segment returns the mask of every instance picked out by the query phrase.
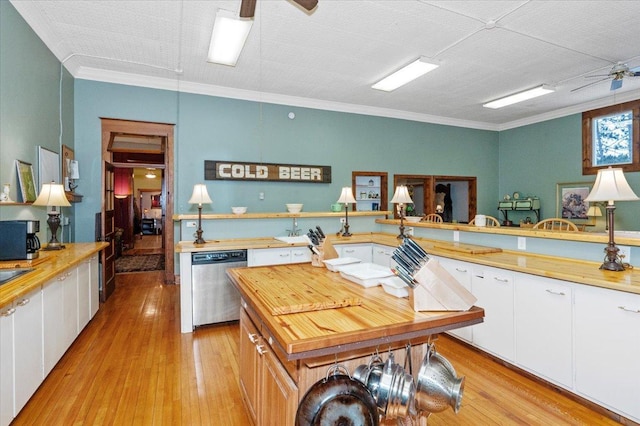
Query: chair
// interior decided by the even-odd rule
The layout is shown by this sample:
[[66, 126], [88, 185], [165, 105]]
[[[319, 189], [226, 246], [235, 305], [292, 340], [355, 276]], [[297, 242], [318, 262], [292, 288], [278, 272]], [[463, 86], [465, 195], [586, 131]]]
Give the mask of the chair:
[[[489, 227], [499, 227], [501, 226], [499, 220], [494, 217], [486, 215], [486, 226]], [[475, 216], [469, 223], [469, 225], [474, 226], [475, 226]]]
[[566, 219], [558, 218], [548, 218], [550, 219], [545, 219], [535, 224], [532, 229], [539, 229], [556, 231], [575, 232], [579, 232], [578, 227], [572, 222]]
[[422, 221], [427, 222], [438, 223], [442, 223], [443, 221], [442, 217], [440, 215], [436, 214], [428, 214], [424, 216], [423, 215]]

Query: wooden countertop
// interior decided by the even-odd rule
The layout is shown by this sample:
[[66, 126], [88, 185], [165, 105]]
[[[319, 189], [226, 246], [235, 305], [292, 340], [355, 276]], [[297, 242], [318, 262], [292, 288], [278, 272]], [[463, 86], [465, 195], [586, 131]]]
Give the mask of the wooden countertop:
[[[640, 270], [630, 269], [620, 272], [599, 270], [600, 262], [585, 261], [507, 250], [499, 250], [489, 253], [480, 253], [488, 247], [421, 238], [412, 238], [417, 242], [430, 254], [461, 260], [482, 265], [491, 266], [551, 278], [627, 292], [640, 294]], [[271, 238], [216, 240], [197, 246], [190, 242], [181, 242], [176, 245], [176, 252], [209, 251], [231, 249], [254, 248], [267, 248], [301, 246], [301, 244], [287, 244]], [[332, 244], [376, 243], [396, 248], [400, 243], [395, 235], [380, 233], [362, 233], [347, 237], [327, 236]]]
[[35, 269], [1, 286], [0, 287], [0, 308], [11, 303], [15, 300], [33, 290], [33, 289], [55, 277], [61, 272], [78, 264], [109, 245], [105, 242], [93, 242], [89, 243], [65, 243], [66, 248], [61, 250], [51, 251], [40, 250], [38, 258], [30, 261], [23, 260], [19, 261], [0, 261], [0, 269], [8, 269], [18, 267], [31, 267]]
[[[306, 264], [237, 268], [228, 270], [228, 274], [240, 292], [250, 309], [254, 311], [288, 360], [311, 358], [323, 355], [339, 353], [365, 347], [385, 346], [391, 342], [431, 335], [451, 329], [482, 322], [484, 312], [483, 308], [473, 307], [468, 311], [442, 312], [415, 312], [408, 299], [388, 295], [380, 286], [366, 288], [342, 278], [340, 274]], [[361, 305], [290, 314], [272, 315], [270, 309], [259, 296], [260, 292], [273, 293], [279, 291], [278, 281], [294, 281], [303, 293], [305, 288], [312, 289], [321, 285], [334, 287], [341, 296], [350, 295], [363, 301]]]

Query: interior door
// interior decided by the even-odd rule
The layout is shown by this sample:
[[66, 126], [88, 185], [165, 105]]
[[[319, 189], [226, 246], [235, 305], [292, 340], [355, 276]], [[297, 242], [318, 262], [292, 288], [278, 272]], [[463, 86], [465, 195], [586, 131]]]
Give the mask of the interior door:
[[115, 232], [114, 215], [114, 167], [111, 163], [104, 161], [104, 168], [103, 193], [104, 197], [102, 207], [102, 231], [101, 240], [109, 243], [109, 246], [101, 251], [102, 275], [102, 288], [100, 294], [100, 298], [103, 303], [115, 290], [115, 243], [114, 236]]

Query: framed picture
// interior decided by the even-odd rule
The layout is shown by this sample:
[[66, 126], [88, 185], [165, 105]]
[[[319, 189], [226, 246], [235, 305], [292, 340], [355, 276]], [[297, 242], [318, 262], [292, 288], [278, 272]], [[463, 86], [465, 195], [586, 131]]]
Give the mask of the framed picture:
[[44, 183], [52, 183], [50, 182], [60, 183], [60, 165], [58, 153], [49, 150], [41, 146], [38, 146], [39, 174], [39, 188], [41, 188]]
[[37, 197], [37, 192], [35, 184], [35, 179], [32, 164], [20, 160], [16, 160], [16, 166], [18, 175], [18, 179], [20, 187], [20, 191], [22, 196], [22, 201], [26, 203], [35, 201]]
[[587, 213], [589, 209], [589, 202], [585, 201], [591, 190], [593, 184], [590, 182], [575, 182], [571, 183], [557, 183], [557, 204], [556, 217], [567, 219], [578, 224], [595, 225], [595, 217], [589, 217]]

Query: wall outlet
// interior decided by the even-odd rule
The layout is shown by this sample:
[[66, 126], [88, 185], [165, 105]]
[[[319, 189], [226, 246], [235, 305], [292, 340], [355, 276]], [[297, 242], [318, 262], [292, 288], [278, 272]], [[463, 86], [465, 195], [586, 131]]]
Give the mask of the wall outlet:
[[453, 234], [453, 241], [455, 242], [459, 242], [460, 240], [460, 232], [458, 231], [454, 231]]
[[263, 200], [265, 199], [265, 195], [264, 192], [260, 192], [259, 195], [259, 200]]
[[340, 222], [341, 224], [345, 224], [346, 222], [346, 218], [340, 218]]
[[518, 237], [517, 244], [519, 250], [526, 250], [526, 237]]
[[629, 246], [622, 246], [618, 245], [619, 251], [618, 255], [621, 257], [623, 263], [631, 263], [631, 250]]
[[412, 227], [406, 227], [405, 231], [406, 235], [411, 236], [415, 235], [414, 234], [414, 228]]
[[186, 227], [189, 228], [195, 228], [197, 226], [197, 222], [193, 221], [190, 221], [186, 222]]

